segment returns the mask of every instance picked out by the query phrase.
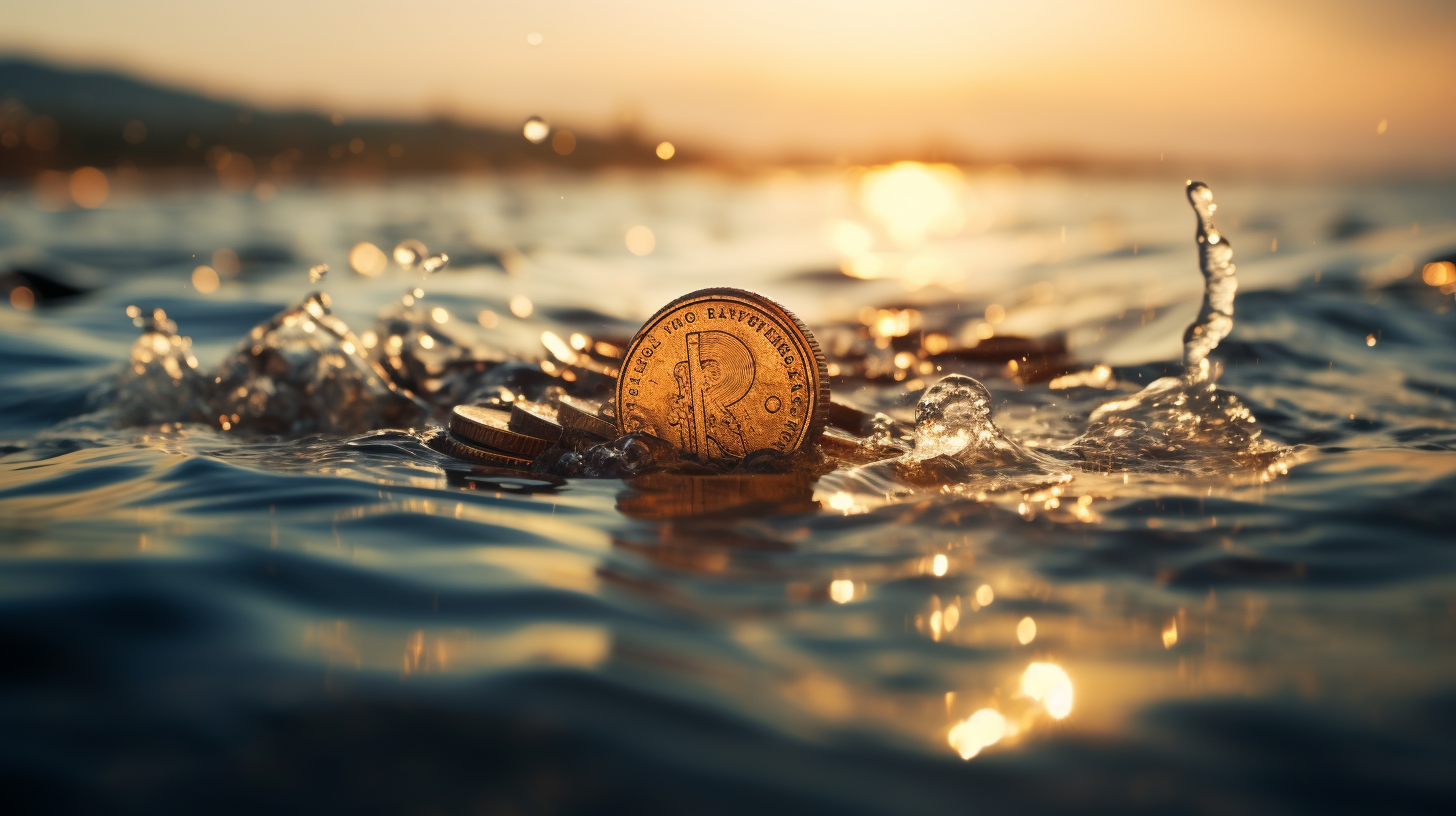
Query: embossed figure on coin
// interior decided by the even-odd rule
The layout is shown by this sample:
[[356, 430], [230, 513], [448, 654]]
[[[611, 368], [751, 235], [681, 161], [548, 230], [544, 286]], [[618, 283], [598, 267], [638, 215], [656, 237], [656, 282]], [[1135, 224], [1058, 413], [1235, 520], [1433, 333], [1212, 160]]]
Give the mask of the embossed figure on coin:
[[754, 361], [746, 346], [733, 335], [722, 331], [690, 332], [685, 338], [687, 358], [673, 366], [678, 388], [676, 403], [669, 417], [669, 424], [678, 429], [678, 446], [692, 454], [704, 453], [708, 458], [741, 458], [747, 454], [742, 421], [732, 409], [749, 391], [755, 380]]
[[699, 460], [729, 462], [765, 448], [789, 452], [797, 449], [823, 429], [828, 405], [828, 393], [823, 355], [805, 326], [779, 305], [754, 293], [733, 289], [709, 289], [683, 296], [662, 309], [643, 326], [626, 353], [617, 391], [617, 412], [623, 432], [646, 432], [671, 442]]

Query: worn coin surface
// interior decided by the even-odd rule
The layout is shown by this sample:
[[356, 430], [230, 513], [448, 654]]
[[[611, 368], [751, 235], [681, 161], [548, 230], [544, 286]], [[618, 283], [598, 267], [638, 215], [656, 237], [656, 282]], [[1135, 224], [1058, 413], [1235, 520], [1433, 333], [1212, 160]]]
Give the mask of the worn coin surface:
[[639, 331], [624, 356], [616, 397], [616, 414], [622, 433], [643, 431], [672, 442], [701, 461], [733, 461], [762, 448], [793, 452], [817, 436], [824, 427], [830, 398], [825, 360], [819, 346], [803, 323], [774, 301], [751, 292], [725, 287], [692, 292], [664, 306]]
[[453, 409], [449, 422], [449, 430], [464, 440], [525, 458], [534, 458], [550, 446], [550, 440], [521, 433], [511, 428], [509, 411], [499, 408], [469, 405], [460, 405]]

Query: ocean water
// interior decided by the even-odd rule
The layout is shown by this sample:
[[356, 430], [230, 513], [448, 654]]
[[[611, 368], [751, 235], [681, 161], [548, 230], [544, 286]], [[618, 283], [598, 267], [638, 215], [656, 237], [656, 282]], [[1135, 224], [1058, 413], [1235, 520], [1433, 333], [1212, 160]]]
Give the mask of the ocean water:
[[[103, 209], [46, 211], [21, 190], [0, 194], [0, 260], [13, 305], [0, 307], [0, 771], [6, 800], [42, 812], [738, 813], [763, 812], [1450, 813], [1456, 804], [1456, 267], [1456, 194], [1448, 183], [1205, 180], [1239, 280], [1231, 329], [1208, 357], [1220, 404], [1175, 434], [1134, 404], [1145, 385], [1183, 373], [1184, 330], [1199, 317], [1205, 285], [1183, 179], [1119, 179], [907, 166], [871, 171], [505, 177], [279, 191], [272, 197], [118, 186]], [[835, 400], [884, 415], [879, 441], [911, 448], [918, 401], [947, 374], [983, 382], [997, 429], [1023, 460], [966, 458], [953, 467], [822, 466], [813, 473], [649, 474], [626, 479], [512, 475], [473, 469], [423, 444], [453, 400], [603, 392], [607, 379], [543, 345], [543, 332], [587, 348], [623, 342], [658, 306], [693, 289], [728, 284], [775, 297], [812, 327], [829, 355]], [[347, 378], [271, 380], [228, 366], [275, 317], [321, 288], [345, 331], [420, 401]], [[138, 337], [159, 308], [188, 342], [164, 343], [134, 377]], [[451, 257], [429, 277], [386, 259], [406, 239]], [[236, 416], [197, 394], [232, 370]], [[281, 356], [322, 378], [303, 345]]]

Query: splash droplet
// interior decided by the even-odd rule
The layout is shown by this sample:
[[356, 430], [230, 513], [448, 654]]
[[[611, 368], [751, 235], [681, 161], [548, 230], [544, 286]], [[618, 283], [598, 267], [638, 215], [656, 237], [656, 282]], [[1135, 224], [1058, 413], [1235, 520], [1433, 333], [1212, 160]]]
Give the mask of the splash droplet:
[[1237, 284], [1230, 245], [1214, 226], [1213, 215], [1216, 208], [1211, 191], [1204, 183], [1194, 181], [1187, 185], [1187, 197], [1197, 216], [1196, 240], [1199, 252], [1200, 267], [1205, 279], [1205, 294], [1199, 316], [1186, 330], [1184, 355], [1185, 377], [1190, 383], [1204, 382], [1212, 378], [1212, 368], [1207, 362], [1208, 355], [1231, 330], [1233, 325], [1233, 307]]
[[319, 264], [310, 268], [308, 272], [309, 279], [311, 283], [317, 283], [323, 280], [326, 276], [330, 267], [326, 264]]
[[398, 244], [393, 251], [393, 257], [398, 264], [406, 269], [412, 269], [424, 259], [429, 254], [426, 245], [416, 239], [406, 239]]

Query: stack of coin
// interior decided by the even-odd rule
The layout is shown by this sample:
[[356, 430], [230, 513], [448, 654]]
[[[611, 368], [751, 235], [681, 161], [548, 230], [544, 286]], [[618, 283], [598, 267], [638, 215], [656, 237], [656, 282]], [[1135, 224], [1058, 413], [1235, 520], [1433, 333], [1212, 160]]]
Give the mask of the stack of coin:
[[516, 432], [550, 440], [554, 446], [578, 451], [615, 439], [618, 435], [615, 424], [599, 418], [591, 413], [592, 407], [590, 403], [563, 396], [556, 406], [528, 401], [518, 401], [512, 407], [509, 427]]
[[427, 440], [431, 447], [441, 452], [479, 465], [523, 471], [529, 469], [533, 460], [548, 449], [559, 447], [581, 450], [617, 437], [615, 425], [598, 417], [590, 403], [563, 397], [560, 407], [520, 400], [511, 407], [464, 405], [453, 408], [448, 429]]
[[552, 445], [552, 441], [512, 431], [509, 426], [510, 413], [505, 409], [488, 406], [461, 405], [454, 408], [449, 421], [449, 428], [428, 440], [431, 447], [448, 455], [480, 465], [522, 471], [528, 470], [533, 459]]

